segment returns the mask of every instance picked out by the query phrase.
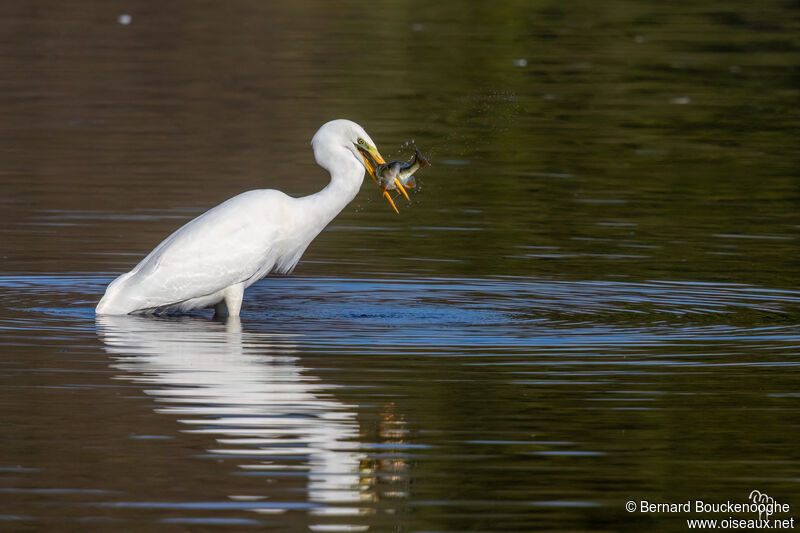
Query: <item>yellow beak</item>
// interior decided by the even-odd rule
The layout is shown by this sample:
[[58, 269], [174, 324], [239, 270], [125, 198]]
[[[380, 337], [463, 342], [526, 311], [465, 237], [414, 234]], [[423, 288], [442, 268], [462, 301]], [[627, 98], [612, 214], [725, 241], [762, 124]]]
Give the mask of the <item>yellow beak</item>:
[[376, 174], [376, 170], [378, 166], [385, 163], [385, 161], [375, 147], [362, 148], [361, 146], [357, 146], [358, 149], [361, 156], [364, 161], [366, 169], [375, 182], [379, 183]]
[[[376, 174], [377, 167], [380, 165], [385, 164], [385, 161], [375, 147], [370, 146], [366, 148], [357, 145], [357, 147], [361, 156], [364, 161], [366, 169], [375, 182], [380, 186], [380, 181]], [[395, 212], [399, 214], [399, 212], [394, 202], [385, 187], [381, 187], [383, 195], [391, 205]], [[408, 197], [402, 186], [398, 180], [399, 189], [404, 196]]]

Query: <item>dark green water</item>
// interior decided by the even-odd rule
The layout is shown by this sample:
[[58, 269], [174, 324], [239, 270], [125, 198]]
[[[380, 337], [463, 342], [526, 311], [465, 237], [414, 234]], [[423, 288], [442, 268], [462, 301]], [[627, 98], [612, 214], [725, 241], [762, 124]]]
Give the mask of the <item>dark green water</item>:
[[[280, 531], [687, 531], [687, 519], [758, 518], [753, 512], [641, 513], [639, 502], [748, 502], [755, 489], [791, 507], [769, 519], [800, 518], [800, 356], [800, 143], [800, 10], [795, 2], [727, 3], [393, 2], [260, 2], [133, 4], [34, 2], [0, 6], [0, 186], [0, 531], [194, 531], [259, 528]], [[246, 189], [277, 188], [298, 196], [319, 190], [328, 178], [314, 163], [308, 141], [321, 123], [341, 116], [362, 123], [387, 159], [408, 157], [413, 139], [433, 163], [418, 175], [421, 186], [395, 215], [371, 182], [311, 246], [292, 277], [263, 279], [246, 293], [241, 322], [217, 323], [207, 315], [172, 319], [96, 318], [93, 309], [106, 285], [192, 216]]]

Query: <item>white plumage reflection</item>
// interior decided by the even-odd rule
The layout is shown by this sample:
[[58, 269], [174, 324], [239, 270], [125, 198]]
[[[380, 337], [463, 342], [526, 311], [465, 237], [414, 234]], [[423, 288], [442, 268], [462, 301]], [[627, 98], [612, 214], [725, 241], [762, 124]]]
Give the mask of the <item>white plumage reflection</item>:
[[217, 316], [239, 316], [244, 289], [271, 272], [288, 273], [293, 270], [308, 245], [339, 212], [356, 197], [363, 180], [365, 168], [374, 179], [376, 166], [385, 163], [367, 132], [355, 122], [340, 119], [326, 123], [317, 131], [311, 142], [316, 162], [330, 173], [331, 181], [322, 191], [305, 197], [294, 198], [276, 190], [252, 190], [231, 198], [187, 223], [168, 237], [128, 273], [121, 275], [110, 284], [96, 308], [96, 313], [115, 315], [172, 311], [183, 312], [214, 305]]
[[[380, 479], [383, 490], [394, 489], [386, 483], [390, 475], [401, 476], [402, 470], [373, 471], [390, 460], [373, 461], [365, 454], [356, 406], [338, 400], [332, 392], [338, 385], [324, 382], [309, 368], [300, 365], [292, 334], [245, 331], [238, 318], [229, 318], [224, 325], [195, 320], [149, 320], [135, 316], [99, 316], [96, 323], [98, 335], [113, 358], [112, 367], [123, 372], [115, 378], [143, 387], [145, 394], [156, 399], [155, 411], [176, 418], [181, 424], [180, 432], [212, 436], [216, 442], [207, 451], [214, 456], [235, 458], [240, 471], [262, 475], [276, 483], [253, 495], [251, 511], [267, 513], [289, 510], [273, 500], [261, 501], [272, 494], [302, 489], [314, 515], [359, 515], [369, 511], [360, 504], [378, 499], [376, 481]], [[240, 486], [235, 477], [220, 486]]]

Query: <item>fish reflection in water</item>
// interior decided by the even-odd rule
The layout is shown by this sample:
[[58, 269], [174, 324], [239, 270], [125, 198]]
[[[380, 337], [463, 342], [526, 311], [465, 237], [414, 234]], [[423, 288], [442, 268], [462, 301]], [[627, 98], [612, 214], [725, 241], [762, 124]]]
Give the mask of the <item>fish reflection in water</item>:
[[[324, 383], [299, 364], [292, 336], [245, 332], [235, 317], [223, 324], [197, 319], [152, 319], [130, 316], [99, 316], [97, 320], [98, 334], [115, 360], [111, 367], [125, 372], [117, 377], [144, 387], [144, 392], [159, 401], [156, 412], [178, 416], [186, 432], [214, 435], [219, 446], [207, 451], [215, 456], [247, 458], [239, 466], [243, 471], [279, 475], [291, 471], [305, 472], [307, 477], [307, 500], [314, 514], [353, 515], [370, 513], [369, 503], [377, 501], [376, 481], [380, 476], [396, 482], [404, 466], [403, 461], [373, 461], [361, 450], [360, 433], [355, 406], [340, 402], [329, 394], [332, 385]], [[390, 414], [391, 423], [396, 423], [398, 414]]]

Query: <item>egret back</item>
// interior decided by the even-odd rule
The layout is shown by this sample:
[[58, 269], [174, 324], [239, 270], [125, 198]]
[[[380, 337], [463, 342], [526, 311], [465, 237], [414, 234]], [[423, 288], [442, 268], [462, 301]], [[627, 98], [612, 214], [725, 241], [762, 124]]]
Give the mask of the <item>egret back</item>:
[[296, 200], [276, 190], [256, 190], [244, 193], [230, 199], [184, 225], [164, 240], [130, 272], [122, 275], [110, 284], [97, 309], [97, 313], [120, 314], [164, 308], [188, 301], [211, 296], [234, 284], [241, 283], [246, 287], [273, 271], [287, 272], [292, 270], [314, 235], [307, 238], [291, 230], [296, 227]]

